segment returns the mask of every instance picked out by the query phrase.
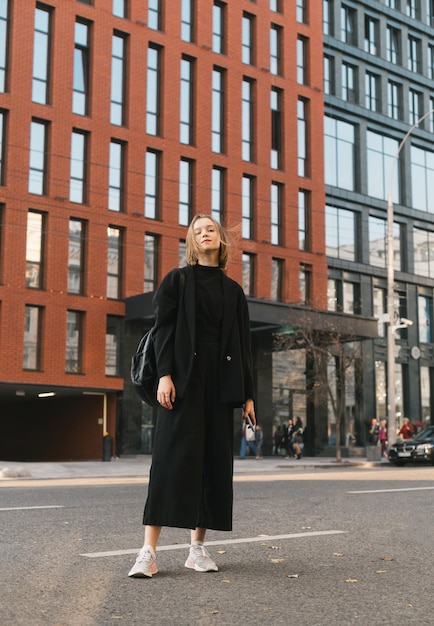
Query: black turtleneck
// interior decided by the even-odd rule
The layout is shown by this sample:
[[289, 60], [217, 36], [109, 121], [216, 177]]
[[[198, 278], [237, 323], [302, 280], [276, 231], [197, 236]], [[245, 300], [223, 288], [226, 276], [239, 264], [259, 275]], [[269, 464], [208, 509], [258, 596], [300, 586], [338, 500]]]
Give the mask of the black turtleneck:
[[197, 340], [221, 337], [220, 336], [223, 314], [223, 303], [222, 272], [219, 267], [196, 265], [194, 267], [195, 271], [196, 293], [196, 324]]

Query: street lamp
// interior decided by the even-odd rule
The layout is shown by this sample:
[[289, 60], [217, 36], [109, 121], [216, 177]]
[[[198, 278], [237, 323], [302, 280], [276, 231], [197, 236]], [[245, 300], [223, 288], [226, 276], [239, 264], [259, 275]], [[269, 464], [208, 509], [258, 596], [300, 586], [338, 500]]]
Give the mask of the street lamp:
[[390, 445], [396, 441], [395, 390], [395, 332], [400, 328], [405, 328], [413, 322], [404, 319], [398, 320], [398, 324], [395, 323], [394, 304], [394, 262], [393, 237], [394, 211], [392, 193], [392, 183], [398, 159], [401, 151], [408, 138], [417, 127], [430, 115], [434, 113], [434, 109], [431, 109], [419, 118], [411, 127], [407, 132], [399, 145], [391, 166], [388, 182], [387, 211], [387, 320], [388, 324], [387, 333], [387, 390], [388, 412], [388, 440]]

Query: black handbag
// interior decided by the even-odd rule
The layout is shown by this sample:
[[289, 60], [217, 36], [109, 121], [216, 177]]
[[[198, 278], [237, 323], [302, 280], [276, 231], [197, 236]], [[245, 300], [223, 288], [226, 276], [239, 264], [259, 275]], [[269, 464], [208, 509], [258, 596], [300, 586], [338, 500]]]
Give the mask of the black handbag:
[[[139, 343], [136, 352], [132, 357], [130, 372], [132, 383], [143, 401], [151, 407], [158, 407], [159, 405], [156, 396], [158, 381], [158, 377], [153, 336], [154, 326], [144, 334]], [[180, 273], [180, 293], [184, 286], [185, 276], [183, 271], [179, 269]]]

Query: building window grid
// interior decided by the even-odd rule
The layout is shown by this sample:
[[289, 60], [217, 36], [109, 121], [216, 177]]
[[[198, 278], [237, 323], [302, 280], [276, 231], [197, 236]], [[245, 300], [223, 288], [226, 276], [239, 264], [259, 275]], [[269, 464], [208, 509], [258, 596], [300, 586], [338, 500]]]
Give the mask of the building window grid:
[[213, 30], [212, 37], [212, 49], [214, 53], [221, 54], [225, 54], [225, 5], [221, 2], [215, 1], [213, 5], [213, 15], [212, 26]]
[[309, 174], [308, 151], [308, 131], [307, 127], [308, 119], [308, 104], [306, 100], [299, 98], [297, 104], [297, 150], [298, 176], [303, 177], [307, 177]]
[[108, 210], [119, 212], [123, 211], [124, 193], [124, 157], [125, 145], [121, 142], [112, 140], [110, 143], [109, 166], [109, 179], [108, 202]]
[[7, 70], [8, 66], [9, 29], [9, 3], [7, 0], [0, 3], [0, 93], [4, 93], [7, 88], [7, 82], [8, 74]]
[[352, 45], [356, 45], [356, 13], [354, 9], [343, 5], [341, 7], [341, 40], [346, 43]]
[[325, 54], [324, 59], [324, 94], [329, 95], [334, 95], [335, 91], [334, 70], [334, 58]]
[[159, 236], [149, 233], [145, 233], [144, 240], [144, 257], [145, 261], [144, 274], [144, 292], [146, 293], [154, 291], [157, 287], [158, 277], [158, 252], [159, 248], [158, 244], [159, 240]]
[[0, 186], [3, 186], [5, 183], [5, 161], [6, 139], [6, 134], [7, 112], [4, 110], [0, 109]]
[[399, 40], [400, 32], [396, 29], [392, 27], [388, 26], [386, 30], [386, 57], [388, 61], [394, 64], [399, 64], [400, 58], [400, 49]]
[[356, 244], [357, 238], [356, 234], [357, 223], [355, 213], [349, 210], [331, 206], [326, 206], [326, 254], [332, 257], [350, 261], [357, 261], [357, 253]]
[[179, 224], [187, 227], [190, 222], [193, 211], [193, 162], [187, 159], [181, 159], [179, 165], [179, 203], [178, 208]]
[[281, 13], [282, 11], [282, 1], [284, 0], [270, 0], [270, 11]]
[[253, 239], [254, 206], [254, 179], [250, 176], [244, 175], [242, 178], [242, 237], [245, 239]]
[[433, 298], [426, 295], [418, 295], [418, 319], [419, 341], [421, 343], [433, 343], [433, 338], [432, 330], [433, 324]]
[[[366, 135], [367, 165], [367, 188], [368, 195], [381, 199], [386, 200], [389, 192], [389, 176], [398, 148], [398, 142], [390, 137], [368, 130]], [[399, 202], [399, 192], [400, 184], [399, 167], [397, 167], [395, 173], [391, 186], [392, 198], [394, 202]]]
[[420, 19], [420, 0], [406, 0], [406, 15], [411, 18], [414, 19]]
[[122, 326], [122, 318], [108, 314], [106, 321], [105, 361], [105, 376], [120, 376], [120, 354]]
[[307, 57], [308, 51], [308, 39], [304, 37], [300, 36], [297, 39], [297, 51], [296, 55], [297, 59], [297, 83], [301, 85], [306, 85], [308, 82], [308, 77], [307, 73], [308, 65]]
[[398, 120], [401, 119], [401, 98], [402, 86], [392, 81], [388, 81], [387, 89], [388, 99], [388, 116], [392, 119]]
[[82, 372], [82, 355], [83, 351], [82, 347], [83, 335], [83, 328], [84, 312], [69, 310], [67, 312], [66, 352], [65, 373], [71, 373], [78, 374]]
[[112, 38], [111, 78], [110, 120], [111, 124], [119, 126], [125, 125], [125, 105], [126, 91], [125, 87], [126, 79], [126, 37], [115, 32]]
[[212, 151], [215, 153], [224, 153], [225, 147], [224, 118], [225, 102], [225, 71], [222, 69], [214, 67], [212, 75]]
[[161, 0], [148, 0], [148, 21], [147, 25], [150, 29], [158, 31], [162, 30], [162, 21]]
[[429, 131], [432, 133], [434, 133], [434, 97], [433, 97], [431, 98], [430, 99], [430, 110], [432, 111], [429, 117]]
[[84, 221], [73, 218], [69, 220], [68, 258], [68, 294], [84, 294], [84, 278], [85, 256], [86, 225]]
[[365, 107], [372, 111], [380, 111], [379, 92], [380, 77], [370, 72], [366, 72], [365, 77]]
[[180, 77], [180, 143], [187, 145], [192, 145], [194, 141], [194, 133], [193, 122], [194, 118], [193, 109], [194, 68], [194, 61], [186, 57], [181, 58]]
[[35, 11], [34, 37], [33, 54], [32, 89], [32, 101], [44, 105], [48, 103], [49, 95], [50, 61], [50, 45], [51, 23], [51, 11], [37, 4]]
[[364, 50], [370, 54], [377, 55], [378, 36], [379, 28], [378, 21], [369, 16], [365, 16], [365, 29]]
[[306, 22], [307, 24], [307, 8], [306, 4], [307, 4], [306, 0], [297, 0], [296, 3], [296, 18], [297, 22], [305, 24]]
[[415, 209], [433, 214], [434, 212], [434, 205], [433, 201], [434, 195], [434, 189], [433, 185], [434, 177], [434, 152], [428, 151], [412, 145], [410, 149], [411, 183], [412, 197], [411, 202], [411, 206]]
[[413, 230], [413, 247], [414, 269], [414, 274], [421, 276], [425, 276], [430, 278], [434, 278], [434, 233], [420, 228], [414, 227]]
[[87, 144], [87, 133], [82, 131], [74, 130], [71, 135], [70, 170], [69, 201], [82, 204], [86, 202], [86, 182]]
[[254, 102], [253, 98], [254, 86], [253, 81], [246, 79], [242, 80], [242, 160], [252, 162], [254, 157], [253, 143], [254, 139], [253, 135], [254, 131], [253, 118], [254, 120]]
[[270, 73], [274, 75], [281, 75], [282, 69], [281, 49], [282, 41], [282, 29], [280, 26], [273, 24], [270, 29]]
[[270, 240], [272, 245], [282, 245], [282, 187], [280, 183], [273, 182], [271, 185], [270, 194]]
[[249, 65], [254, 65], [254, 31], [255, 17], [249, 14], [244, 13], [242, 19], [242, 63]]
[[127, 18], [128, 16], [128, 0], [113, 0], [112, 5], [112, 12], [114, 16], [122, 18]]
[[407, 44], [408, 58], [408, 69], [414, 73], [418, 73], [420, 68], [420, 40], [419, 40], [412, 36], [408, 36]]
[[426, 0], [426, 20], [428, 25], [432, 27], [433, 25], [434, 27], [434, 0]]
[[181, 0], [181, 37], [182, 41], [187, 42], [194, 42], [194, 0]]
[[271, 140], [270, 165], [272, 169], [281, 169], [282, 165], [282, 146], [283, 132], [281, 102], [282, 104], [282, 91], [277, 88], [272, 88], [270, 94], [271, 122]]
[[242, 253], [242, 287], [244, 292], [246, 296], [254, 296], [255, 269], [255, 255], [248, 253]]
[[310, 251], [310, 203], [311, 197], [309, 191], [300, 189], [298, 193], [298, 234], [299, 250], [306, 251]]
[[88, 114], [90, 62], [90, 25], [81, 21], [76, 21], [74, 28], [74, 56], [73, 79], [72, 113], [84, 116]]
[[353, 66], [343, 61], [342, 66], [342, 99], [348, 102], [355, 103], [357, 102], [357, 94], [356, 90], [357, 80], [357, 69]]
[[42, 326], [42, 322], [43, 308], [39, 306], [25, 305], [25, 312], [24, 340], [23, 349], [23, 369], [28, 370], [39, 371], [41, 367]]
[[160, 167], [161, 153], [151, 149], [146, 150], [145, 163], [145, 193], [144, 216], [149, 219], [157, 219], [159, 215], [160, 193]]
[[352, 124], [326, 116], [324, 121], [325, 135], [324, 156], [325, 172], [325, 180], [326, 184], [353, 191], [355, 187], [355, 128]]
[[114, 226], [109, 226], [107, 229], [107, 281], [106, 290], [108, 299], [120, 299], [122, 296], [122, 261], [123, 239], [123, 233], [122, 229]]
[[46, 233], [46, 214], [36, 211], [30, 210], [27, 215], [26, 242], [26, 288], [43, 289], [44, 271], [45, 241]]
[[330, 0], [322, 0], [322, 7], [323, 23], [322, 21], [323, 29], [323, 35], [332, 35], [332, 31], [331, 8], [331, 4]]
[[272, 301], [281, 302], [283, 298], [283, 285], [284, 263], [282, 259], [272, 258], [271, 277], [271, 291], [270, 295]]
[[299, 285], [300, 303], [304, 305], [308, 305], [311, 303], [312, 275], [312, 266], [302, 263], [299, 270]]
[[421, 116], [422, 104], [422, 98], [423, 98], [422, 94], [412, 89], [409, 89], [409, 124], [414, 125]]
[[47, 155], [48, 133], [48, 123], [44, 121], [34, 120], [31, 121], [30, 136], [29, 174], [28, 187], [28, 192], [37, 195], [45, 195], [47, 190]]
[[161, 50], [151, 44], [148, 48], [147, 61], [147, 76], [146, 99], [146, 133], [155, 136], [160, 136], [160, 85], [161, 81], [160, 62]]

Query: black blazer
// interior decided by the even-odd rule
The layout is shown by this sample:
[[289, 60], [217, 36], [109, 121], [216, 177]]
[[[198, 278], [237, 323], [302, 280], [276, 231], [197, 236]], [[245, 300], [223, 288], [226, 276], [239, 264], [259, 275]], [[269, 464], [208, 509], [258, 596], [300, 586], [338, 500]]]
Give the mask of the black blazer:
[[[153, 305], [155, 315], [154, 338], [158, 377], [171, 374], [178, 396], [182, 398], [190, 377], [195, 356], [196, 316], [194, 267], [187, 266], [181, 269], [174, 269], [165, 276], [154, 296]], [[246, 298], [239, 284], [229, 278], [223, 272], [222, 279], [224, 303], [220, 355], [220, 399], [222, 403], [240, 406], [248, 399], [254, 399], [253, 370], [250, 337], [250, 325]], [[181, 271], [186, 278], [183, 286], [180, 281]]]

